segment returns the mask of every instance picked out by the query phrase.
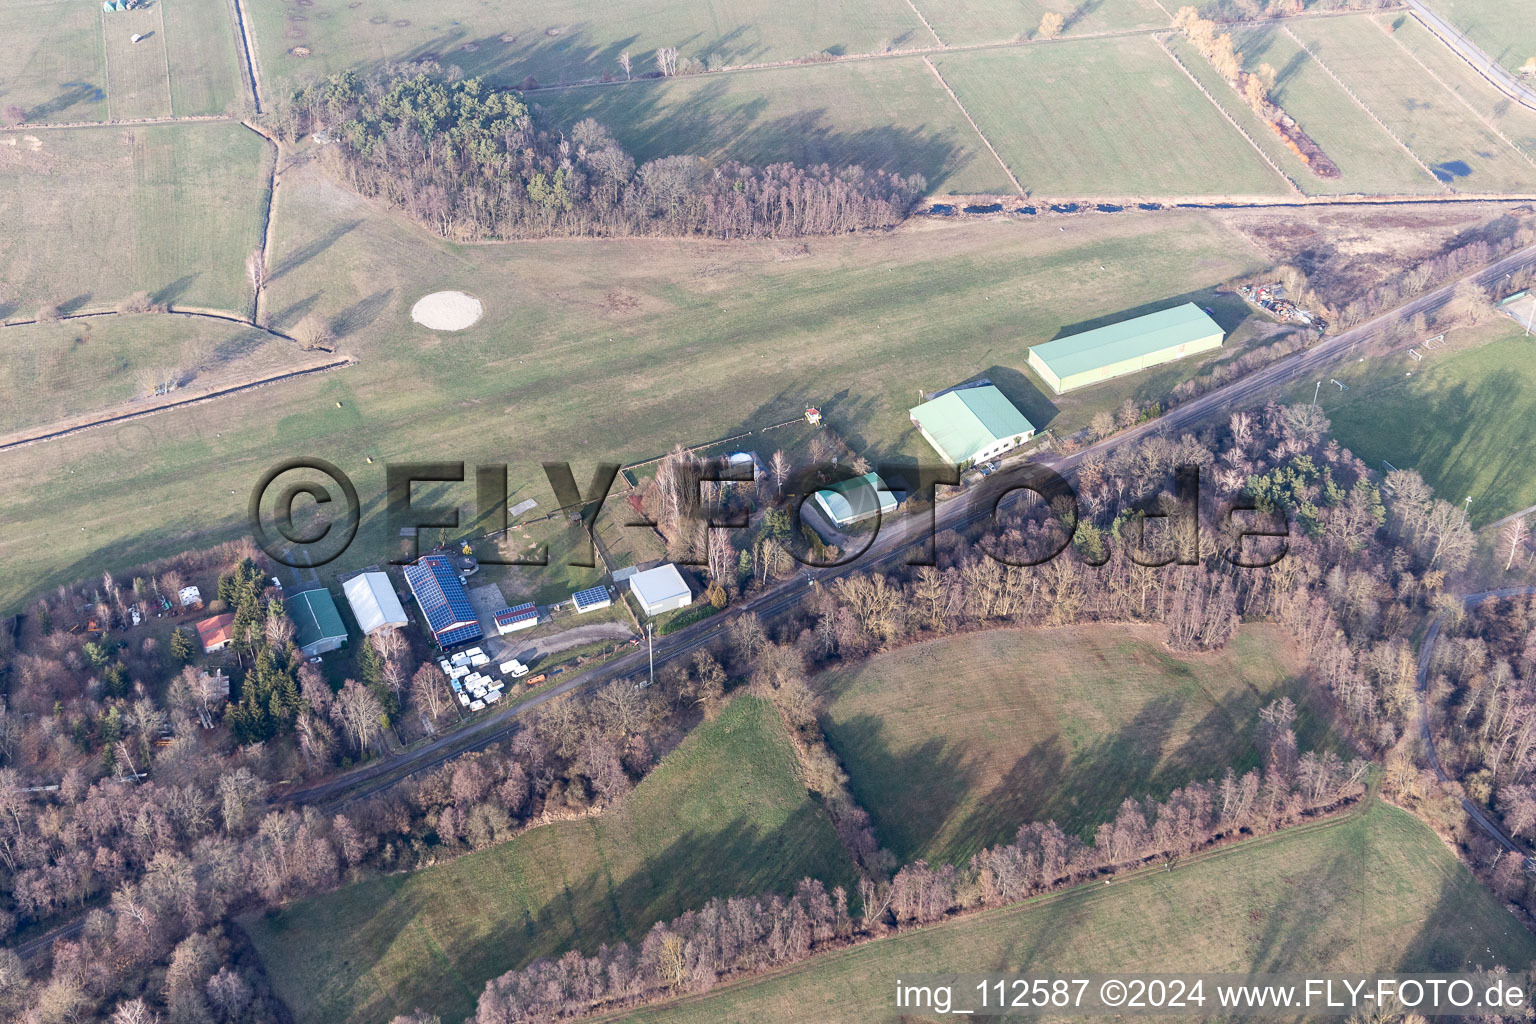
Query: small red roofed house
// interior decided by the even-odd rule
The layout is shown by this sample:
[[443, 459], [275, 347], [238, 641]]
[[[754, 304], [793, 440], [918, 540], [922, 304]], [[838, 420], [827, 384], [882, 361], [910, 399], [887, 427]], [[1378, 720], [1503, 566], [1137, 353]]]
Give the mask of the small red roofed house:
[[226, 613], [198, 621], [195, 626], [205, 653], [214, 653], [227, 647], [233, 638], [234, 613]]

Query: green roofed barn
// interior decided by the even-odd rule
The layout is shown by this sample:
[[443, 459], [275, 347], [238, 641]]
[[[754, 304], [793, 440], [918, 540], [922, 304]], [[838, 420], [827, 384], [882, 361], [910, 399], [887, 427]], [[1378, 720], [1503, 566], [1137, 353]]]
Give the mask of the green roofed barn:
[[341, 647], [347, 641], [347, 631], [331, 594], [325, 587], [289, 594], [285, 601], [285, 610], [296, 626], [294, 642], [306, 656], [312, 657]]
[[994, 385], [988, 385], [953, 390], [909, 410], [910, 419], [924, 437], [947, 462], [958, 467], [989, 460], [1029, 440], [1034, 435], [1034, 427]]
[[1031, 347], [1027, 362], [1057, 394], [1220, 347], [1225, 336], [1220, 326], [1193, 302]]

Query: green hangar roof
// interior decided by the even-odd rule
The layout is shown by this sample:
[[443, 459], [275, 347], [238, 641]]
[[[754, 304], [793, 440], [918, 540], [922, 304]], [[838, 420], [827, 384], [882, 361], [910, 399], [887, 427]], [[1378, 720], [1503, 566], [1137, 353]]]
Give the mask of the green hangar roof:
[[883, 515], [895, 510], [897, 502], [876, 473], [872, 472], [836, 483], [815, 492], [816, 501], [838, 527], [845, 526], [873, 517], [877, 512]]
[[283, 606], [295, 625], [295, 644], [307, 655], [313, 655], [336, 649], [347, 639], [347, 631], [333, 598], [326, 588], [317, 588], [287, 595]]
[[1029, 362], [1059, 394], [1063, 391], [1170, 361], [1192, 353], [1219, 347], [1223, 339], [1222, 328], [1194, 302], [1181, 305], [1035, 346], [1030, 349]]
[[911, 420], [925, 437], [946, 460], [955, 465], [992, 457], [1032, 437], [1035, 428], [994, 385], [957, 389], [909, 410]]

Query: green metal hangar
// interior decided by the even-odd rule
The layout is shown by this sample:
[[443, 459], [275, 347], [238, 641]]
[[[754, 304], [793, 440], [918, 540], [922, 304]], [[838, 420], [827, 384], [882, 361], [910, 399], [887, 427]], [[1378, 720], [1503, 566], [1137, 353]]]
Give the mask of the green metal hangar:
[[990, 460], [1028, 441], [1035, 433], [1034, 427], [994, 385], [985, 385], [954, 389], [909, 410], [909, 418], [930, 445], [951, 465], [962, 468]]
[[1057, 394], [1220, 347], [1225, 336], [1220, 326], [1193, 302], [1031, 347], [1027, 362]]

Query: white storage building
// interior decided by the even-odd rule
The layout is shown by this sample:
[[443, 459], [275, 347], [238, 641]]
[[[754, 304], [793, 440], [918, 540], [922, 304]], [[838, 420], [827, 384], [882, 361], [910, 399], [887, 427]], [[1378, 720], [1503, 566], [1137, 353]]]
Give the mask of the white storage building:
[[408, 624], [408, 618], [386, 574], [379, 571], [361, 573], [346, 581], [343, 586], [345, 596], [363, 633], [370, 634], [381, 628], [402, 628]]
[[642, 609], [649, 616], [688, 606], [692, 601], [692, 592], [674, 563], [667, 563], [633, 575], [629, 580], [630, 587]]

